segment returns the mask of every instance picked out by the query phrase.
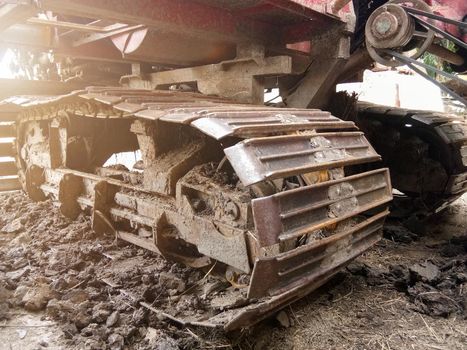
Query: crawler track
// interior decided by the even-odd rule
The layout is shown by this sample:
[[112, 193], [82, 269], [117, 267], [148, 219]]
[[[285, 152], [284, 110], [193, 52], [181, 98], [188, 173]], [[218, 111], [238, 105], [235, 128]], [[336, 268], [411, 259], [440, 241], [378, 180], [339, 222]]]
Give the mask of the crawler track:
[[358, 116], [356, 120], [357, 125], [363, 130], [371, 143], [382, 157], [385, 166], [390, 168], [393, 186], [407, 196], [396, 200], [399, 215], [420, 215], [425, 216], [441, 210], [458, 198], [467, 191], [467, 124], [463, 117], [435, 112], [420, 111], [380, 106], [367, 103], [358, 103]]
[[[111, 88], [89, 88], [66, 96], [42, 98], [36, 97], [11, 98], [0, 107], [16, 121], [16, 163], [24, 190], [35, 200], [55, 199], [64, 215], [72, 219], [84, 211], [92, 215], [93, 228], [97, 233], [109, 234], [193, 267], [204, 268], [224, 276], [232, 284], [211, 302], [212, 309], [200, 316], [185, 320], [185, 324], [219, 327], [229, 330], [249, 326], [322, 285], [344, 266], [379, 240], [388, 205], [392, 198], [388, 169], [356, 172], [356, 166], [381, 160], [379, 156], [353, 122], [342, 121], [326, 112], [302, 109], [282, 109], [236, 104], [226, 100], [196, 94]], [[102, 167], [106, 160], [115, 153], [140, 150], [142, 158], [135, 170], [120, 166]]]

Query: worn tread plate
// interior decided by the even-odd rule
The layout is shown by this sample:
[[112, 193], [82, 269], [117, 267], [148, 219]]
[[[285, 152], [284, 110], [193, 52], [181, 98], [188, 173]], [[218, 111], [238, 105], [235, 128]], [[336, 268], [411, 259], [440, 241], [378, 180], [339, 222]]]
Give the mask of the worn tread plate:
[[411, 116], [411, 119], [416, 120], [428, 125], [440, 125], [445, 123], [448, 121], [461, 121], [465, 120], [461, 117], [455, 116], [448, 115], [450, 116], [441, 116], [436, 114], [430, 113], [425, 112], [424, 114], [415, 114]]
[[375, 208], [392, 200], [392, 194], [390, 190], [390, 184], [389, 173], [387, 169], [381, 169], [338, 179], [278, 193], [271, 196], [258, 198], [252, 201], [252, 206], [258, 241], [261, 246], [269, 246], [287, 240], [305, 235], [330, 225], [337, 223], [371, 209]]
[[14, 123], [0, 123], [0, 138], [9, 138], [14, 137], [16, 136], [16, 132]]
[[261, 258], [256, 261], [248, 293], [248, 298], [255, 298], [265, 295], [276, 295], [286, 292], [294, 283], [303, 284], [308, 280], [312, 280], [327, 274], [331, 270], [345, 262], [349, 261], [351, 257], [358, 255], [369, 248], [381, 238], [381, 230], [388, 211], [385, 210], [358, 224], [340, 233], [322, 239], [314, 243], [301, 246], [293, 250], [270, 257]]
[[0, 176], [7, 176], [16, 175], [18, 170], [14, 161], [15, 160], [7, 160], [3, 161], [0, 161]]
[[19, 181], [18, 177], [1, 177], [0, 175], [0, 192], [12, 191], [21, 189], [21, 185]]
[[248, 139], [224, 150], [229, 160], [243, 184], [247, 186], [269, 179], [274, 179], [342, 166], [377, 161], [381, 159], [365, 138], [363, 132], [337, 132], [335, 133], [322, 133], [311, 135], [291, 135]]
[[14, 143], [10, 141], [4, 142], [0, 139], [0, 157], [13, 157], [15, 153], [14, 150]]
[[208, 113], [202, 118], [197, 119], [191, 122], [191, 125], [212, 137], [218, 140], [228, 136], [246, 137], [261, 136], [274, 133], [299, 131], [306, 130], [356, 129], [354, 122], [344, 122], [326, 112], [301, 111], [295, 112], [277, 110], [272, 112], [252, 111], [213, 112]]
[[4, 101], [0, 104], [0, 122], [4, 123], [5, 122], [13, 122], [16, 120], [18, 113], [22, 110], [21, 106], [20, 106], [16, 104]]
[[254, 107], [246, 105], [233, 106], [229, 105], [223, 105], [216, 107], [199, 107], [185, 108], [171, 111], [162, 116], [161, 116], [160, 120], [168, 122], [173, 122], [178, 123], [189, 124], [196, 120], [207, 116], [208, 115], [212, 115], [215, 113], [223, 113], [221, 112], [230, 113], [239, 113], [243, 111], [248, 112], [254, 111], [258, 113], [265, 112], [277, 112], [277, 109], [270, 108], [264, 107]]
[[296, 132], [302, 130], [319, 130], [342, 129], [355, 129], [355, 125], [351, 122], [342, 122], [308, 121], [307, 120], [283, 123], [273, 120], [252, 120], [243, 122], [224, 120], [209, 118], [201, 118], [190, 123], [204, 133], [218, 140], [228, 136], [234, 136], [244, 138], [258, 136], [263, 136], [275, 132], [279, 133], [288, 132]]

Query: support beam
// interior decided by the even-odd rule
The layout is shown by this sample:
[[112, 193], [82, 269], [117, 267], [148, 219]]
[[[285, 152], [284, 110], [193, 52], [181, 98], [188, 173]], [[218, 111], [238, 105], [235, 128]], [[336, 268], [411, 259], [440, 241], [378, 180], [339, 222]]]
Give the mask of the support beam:
[[130, 76], [122, 79], [122, 83], [126, 84], [132, 87], [140, 87], [149, 85], [153, 88], [166, 88], [171, 85], [196, 83], [198, 90], [202, 93], [207, 95], [211, 94], [233, 99], [245, 103], [263, 104], [264, 96], [264, 79], [268, 77], [277, 77], [293, 73], [292, 62], [292, 58], [287, 56], [263, 57], [264, 51], [259, 50], [254, 46], [238, 48], [238, 58], [216, 64], [152, 73], [143, 77], [147, 80], [140, 79]]
[[281, 81], [281, 95], [287, 107], [296, 108], [322, 108], [326, 106], [330, 97], [334, 92], [336, 82], [344, 69], [350, 53], [350, 39], [345, 31], [342, 30], [342, 26], [338, 25], [328, 32], [315, 39], [314, 43], [312, 57], [312, 61], [306, 72], [302, 75], [290, 81]]
[[[293, 27], [289, 28], [285, 25], [276, 25], [273, 17], [269, 20], [257, 20], [250, 16], [247, 6], [237, 10], [231, 10], [221, 7], [210, 6], [200, 2], [184, 0], [114, 0], [110, 2], [106, 0], [41, 0], [41, 8], [66, 15], [81, 16], [91, 18], [101, 18], [120, 23], [126, 23], [132, 25], [144, 25], [153, 30], [176, 33], [183, 36], [201, 39], [206, 41], [231, 43], [254, 42], [266, 45], [281, 44], [309, 40], [309, 34], [311, 30], [324, 30], [326, 26], [340, 22], [344, 19], [330, 13], [329, 1], [321, 0], [266, 0], [264, 6], [253, 6], [252, 10], [256, 9], [266, 16], [272, 9], [287, 16], [293, 16], [297, 19], [293, 22], [302, 26], [300, 31]], [[294, 37], [288, 37], [289, 32], [293, 33]]]
[[65, 56], [72, 57], [76, 59], [83, 59], [97, 61], [120, 63], [125, 62], [131, 62], [136, 60], [122, 58], [121, 54], [111, 41], [101, 41], [92, 43], [78, 47], [71, 47], [65, 42], [55, 42], [49, 27], [43, 26], [39, 27], [31, 24], [16, 24], [0, 33], [0, 48], [20, 48], [35, 49], [44, 51], [53, 50], [57, 56]]
[[[234, 57], [235, 45], [247, 43], [254, 43], [268, 48], [275, 47], [285, 47], [286, 44], [312, 40], [317, 32], [323, 32], [339, 23], [342, 24], [341, 18], [329, 14], [327, 0], [261, 0], [222, 7], [220, 1], [218, 6], [192, 0], [41, 0], [40, 11], [49, 11], [61, 15], [103, 20], [107, 23], [114, 23], [115, 31], [108, 31], [113, 26], [101, 27], [90, 24], [85, 24], [35, 19], [16, 24], [0, 35], [0, 43], [8, 47], [29, 47], [45, 50], [54, 50], [55, 54], [90, 60], [137, 62], [177, 66], [192, 66], [220, 62]], [[71, 44], [55, 36], [55, 26], [95, 32], [76, 38]], [[277, 22], [281, 15], [286, 16], [290, 24], [281, 24]], [[30, 5], [37, 12], [39, 8]]]
[[341, 58], [334, 58], [330, 59], [325, 57], [317, 59], [313, 62], [308, 73], [304, 76], [295, 92], [285, 98], [286, 107], [299, 108], [321, 108], [325, 106], [331, 93], [335, 91], [331, 90], [334, 88], [336, 80], [340, 74], [346, 63], [346, 60]]
[[91, 43], [108, 38], [110, 38], [113, 36], [126, 33], [144, 28], [144, 26], [142, 25], [129, 26], [125, 24], [118, 23], [108, 26], [106, 31], [102, 32], [85, 35], [82, 37], [74, 41], [72, 45], [74, 47], [76, 47]]
[[[251, 2], [241, 2], [223, 7], [215, 2], [207, 3], [193, 0], [41, 0], [40, 11], [50, 11], [54, 14], [103, 20], [116, 26], [116, 32], [107, 32], [108, 27], [59, 21], [54, 24], [49, 21], [33, 19], [34, 24], [18, 23], [0, 35], [0, 41], [4, 46], [19, 47], [29, 47], [45, 50], [51, 49], [57, 54], [83, 59], [108, 61], [143, 62], [154, 64], [178, 66], [191, 66], [215, 63], [235, 57], [235, 44], [254, 43], [268, 48], [275, 47], [283, 47], [287, 44], [313, 40], [317, 33], [326, 32], [334, 26], [343, 24], [344, 19], [329, 13], [329, 2], [324, 0], [259, 0]], [[71, 44], [55, 35], [54, 25], [96, 32], [76, 38]], [[287, 19], [287, 23], [278, 20], [283, 14]], [[40, 9], [30, 5], [36, 10]]]
[[105, 33], [109, 31], [105, 27], [101, 27], [92, 25], [76, 23], [64, 21], [56, 21], [34, 17], [27, 19], [27, 23], [31, 24], [47, 26], [59, 28], [63, 28], [72, 30], [76, 30], [84, 32], [99, 33]]
[[284, 10], [309, 20], [321, 21], [328, 20], [339, 20], [339, 18], [327, 12], [328, 5], [327, 4], [328, 1], [299, 0], [298, 0], [265, 0], [266, 2]]
[[2, 100], [13, 95], [54, 95], [65, 94], [75, 90], [83, 89], [86, 85], [85, 83], [65, 83], [57, 81], [47, 81], [27, 80], [5, 79], [0, 77], [0, 100]]
[[106, 0], [41, 0], [41, 7], [54, 12], [69, 15], [93, 18], [102, 18], [121, 23], [146, 25], [152, 28], [181, 34], [191, 37], [197, 37], [206, 40], [234, 42], [251, 40], [267, 42], [275, 37], [274, 33], [278, 33], [278, 27], [270, 24], [245, 18], [236, 17], [229, 11], [222, 8], [214, 7], [193, 1], [179, 0], [116, 0], [110, 2]]
[[27, 4], [4, 4], [0, 6], [0, 32], [6, 29], [15, 24], [23, 22], [29, 18], [35, 15], [37, 11], [37, 7]]

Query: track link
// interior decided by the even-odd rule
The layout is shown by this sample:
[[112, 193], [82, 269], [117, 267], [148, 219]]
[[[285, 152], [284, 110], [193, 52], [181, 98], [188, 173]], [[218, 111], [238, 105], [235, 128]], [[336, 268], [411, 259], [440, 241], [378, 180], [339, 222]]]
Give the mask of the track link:
[[[379, 161], [380, 157], [353, 123], [342, 121], [327, 112], [303, 109], [282, 109], [237, 104], [223, 99], [191, 93], [91, 87], [65, 96], [10, 98], [0, 108], [16, 111], [16, 160], [22, 185], [31, 198], [38, 201], [50, 198], [56, 201], [64, 215], [73, 219], [83, 212], [91, 214], [93, 229], [98, 233], [109, 234], [193, 267], [214, 269], [233, 285], [222, 291], [211, 301], [212, 309], [201, 317], [189, 319], [185, 323], [233, 329], [249, 326], [322, 285], [344, 266], [378, 241], [392, 195], [388, 169], [356, 172], [354, 166]], [[132, 170], [117, 165], [104, 168], [105, 161], [115, 153], [141, 151], [141, 159]]]
[[390, 167], [392, 185], [407, 196], [396, 200], [397, 208], [397, 213], [403, 216], [414, 215], [427, 216], [439, 211], [458, 198], [467, 191], [467, 123], [463, 117], [442, 113], [380, 106], [368, 103], [359, 102], [356, 123], [365, 133], [371, 143], [382, 157], [385, 166]]
[[18, 107], [13, 105], [9, 105], [9, 109], [6, 105], [0, 113], [0, 192], [16, 190], [20, 189], [21, 187], [17, 174], [17, 170], [14, 159], [15, 152], [14, 147], [14, 140], [16, 136], [15, 124], [15, 120], [18, 111]]

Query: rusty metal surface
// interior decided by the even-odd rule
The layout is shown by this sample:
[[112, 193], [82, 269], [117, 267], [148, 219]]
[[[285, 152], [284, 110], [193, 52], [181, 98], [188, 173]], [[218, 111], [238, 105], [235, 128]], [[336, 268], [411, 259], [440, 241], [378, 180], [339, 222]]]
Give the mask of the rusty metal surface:
[[228, 136], [235, 136], [243, 138], [304, 130], [331, 130], [352, 129], [356, 127], [353, 122], [344, 122], [326, 112], [307, 109], [287, 109], [287, 113], [281, 112], [276, 108], [256, 106], [241, 104], [234, 104], [230, 101], [222, 98], [201, 95], [196, 93], [161, 91], [115, 89], [111, 88], [90, 88], [87, 93], [79, 96], [88, 100], [92, 100], [112, 106], [116, 110], [141, 118], [174, 123], [189, 124], [210, 136], [219, 139]]
[[159, 117], [160, 120], [170, 122], [176, 123], [189, 124], [198, 119], [204, 117], [208, 114], [221, 113], [248, 111], [268, 112], [267, 111], [273, 112], [277, 110], [273, 108], [261, 107], [248, 105], [232, 106], [226, 106], [198, 107], [175, 109], [166, 113]]
[[283, 113], [276, 111], [272, 112], [256, 112], [252, 111], [215, 113], [207, 113], [204, 118], [196, 119], [190, 124], [208, 135], [218, 140], [228, 136], [246, 137], [261, 136], [275, 133], [286, 132], [291, 132], [303, 130], [355, 129], [354, 122], [343, 122], [336, 118], [325, 112], [316, 112], [308, 111]]
[[21, 185], [17, 177], [6, 177], [8, 178], [2, 177], [0, 175], [0, 192], [10, 191], [17, 190], [21, 188]]
[[18, 170], [14, 161], [12, 160], [0, 160], [0, 176], [9, 176], [16, 175], [18, 171]]
[[126, 84], [133, 87], [148, 86], [154, 89], [163, 89], [178, 84], [196, 84], [197, 90], [203, 94], [220, 96], [241, 102], [262, 105], [264, 101], [264, 92], [268, 78], [275, 80], [295, 73], [293, 57], [289, 55], [280, 55], [268, 56], [264, 46], [257, 44], [238, 45], [237, 56], [218, 63], [151, 73], [145, 76], [143, 80], [137, 77], [128, 77], [121, 80]]
[[[60, 203], [60, 212], [70, 218], [76, 218], [84, 210], [91, 212], [93, 229], [99, 233], [108, 233], [173, 260], [195, 267], [211, 266], [216, 261], [221, 262], [220, 270], [232, 284], [247, 281], [236, 293], [245, 297], [244, 306], [237, 308], [227, 305], [224, 312], [217, 310], [207, 323], [229, 329], [248, 326], [321, 285], [353, 258], [374, 244], [380, 238], [377, 228], [386, 215], [387, 202], [391, 199], [389, 178], [385, 169], [345, 177], [342, 167], [380, 159], [360, 132], [349, 131], [355, 124], [341, 121], [326, 112], [298, 109], [282, 109], [233, 103], [224, 99], [204, 98], [200, 94], [105, 88], [92, 88], [65, 97], [17, 98], [14, 105], [22, 111], [19, 118], [21, 154], [17, 155], [28, 194], [37, 201], [50, 197]], [[277, 184], [272, 194], [252, 191], [238, 182], [244, 180], [247, 161], [254, 164], [258, 181], [270, 178], [282, 178], [322, 170], [326, 173], [321, 183], [290, 189]], [[111, 154], [125, 150], [141, 150], [143, 166], [136, 171], [123, 168], [103, 167], [103, 163]], [[337, 223], [337, 228], [322, 239], [291, 243], [298, 237]], [[357, 219], [357, 215], [377, 207], [380, 211], [373, 221]], [[86, 140], [67, 136], [82, 129], [97, 130], [96, 134], [86, 134]], [[228, 149], [215, 139], [234, 135], [229, 141]], [[102, 164], [94, 160], [103, 151]], [[281, 249], [264, 252], [275, 245]], [[226, 166], [229, 158], [234, 169]], [[213, 131], [213, 125], [224, 129]], [[104, 136], [110, 129], [112, 137]]]
[[6, 138], [15, 137], [16, 133], [15, 131], [15, 127], [13, 123], [4, 123], [0, 122], [0, 138]]
[[22, 22], [34, 15], [37, 11], [32, 4], [17, 1], [16, 5], [14, 2], [10, 3], [4, 3], [0, 4], [0, 17], [1, 21], [0, 28], [0, 32], [17, 23]]
[[121, 87], [97, 87], [93, 86], [88, 88], [79, 95], [82, 98], [89, 100], [96, 100], [105, 104], [112, 105], [119, 102], [124, 100], [121, 96], [130, 94], [138, 96], [152, 94], [150, 90], [144, 89], [134, 89], [130, 92], [127, 88]]
[[351, 176], [341, 179], [304, 187], [279, 193], [274, 195], [253, 200], [252, 205], [257, 233], [257, 238], [261, 246], [269, 246], [287, 240], [309, 234], [315, 231], [389, 202], [392, 199], [388, 169], [383, 169]]
[[299, 135], [249, 139], [229, 148], [225, 149], [226, 155], [237, 173], [243, 184], [247, 186], [264, 180], [284, 177], [335, 167], [376, 161], [380, 158], [365, 138], [362, 132], [348, 132], [344, 133], [323, 133], [315, 135]]
[[[51, 104], [58, 103], [66, 102], [68, 100], [73, 99], [77, 96], [83, 92], [81, 90], [77, 90], [64, 95], [30, 95], [16, 96], [10, 97], [2, 101], [2, 103], [0, 106], [0, 112], [4, 112], [3, 111], [17, 114], [25, 109], [38, 107], [42, 105], [50, 106]], [[8, 120], [15, 120], [16, 114], [13, 118]]]
[[8, 140], [2, 140], [0, 137], [0, 157], [13, 157], [15, 153], [13, 147], [14, 147], [14, 143], [12, 141]]
[[155, 93], [141, 96], [136, 95], [130, 96], [122, 96], [120, 101], [113, 105], [114, 109], [134, 113], [147, 109], [156, 108], [161, 109], [180, 108], [185, 104], [189, 106], [197, 105], [214, 106], [227, 102], [223, 99], [214, 97], [210, 98], [202, 98], [202, 95], [192, 93], [172, 94], [153, 94]]
[[[143, 0], [136, 2], [128, 0], [77, 0], [45, 0], [38, 4], [21, 5], [5, 4], [0, 8], [1, 28], [7, 30], [0, 37], [0, 41], [13, 45], [40, 47], [44, 50], [53, 49], [58, 54], [87, 59], [125, 62], [138, 61], [180, 66], [188, 66], [217, 62], [235, 57], [235, 43], [255, 42], [272, 47], [309, 40], [311, 35], [327, 27], [335, 26], [352, 21], [353, 14], [347, 8], [339, 13], [340, 17], [328, 13], [332, 10], [325, 0], [302, 1], [286, 0], [262, 1], [233, 6], [235, 11], [223, 6], [224, 1], [215, 2], [215, 7], [198, 1], [178, 0]], [[59, 18], [68, 17], [69, 21], [49, 20], [44, 27], [44, 20], [33, 16], [47, 10]], [[81, 18], [101, 20], [111, 24], [103, 27], [82, 24]], [[15, 7], [13, 11], [9, 11], [8, 7]], [[54, 36], [57, 31], [60, 35]]]
[[295, 285], [301, 285], [325, 275], [331, 270], [354, 258], [370, 247], [382, 237], [381, 229], [388, 211], [383, 211], [347, 230], [318, 241], [272, 257], [260, 258], [256, 261], [252, 277], [252, 282], [249, 287], [248, 297], [255, 298], [265, 295], [274, 295], [283, 293]]
[[140, 89], [117, 88], [101, 87], [92, 87], [87, 89], [86, 93], [79, 96], [87, 100], [93, 100], [111, 106], [116, 110], [143, 118], [154, 120], [165, 114], [158, 112], [161, 111], [167, 112], [171, 110], [178, 110], [185, 105], [189, 108], [195, 106], [217, 106], [222, 103], [232, 102], [215, 96], [205, 96], [198, 93], [185, 92], [159, 91]]
[[19, 112], [21, 111], [21, 107], [12, 103], [6, 101], [2, 101], [0, 104], [0, 123], [6, 123], [10, 122], [10, 123], [15, 121]]

